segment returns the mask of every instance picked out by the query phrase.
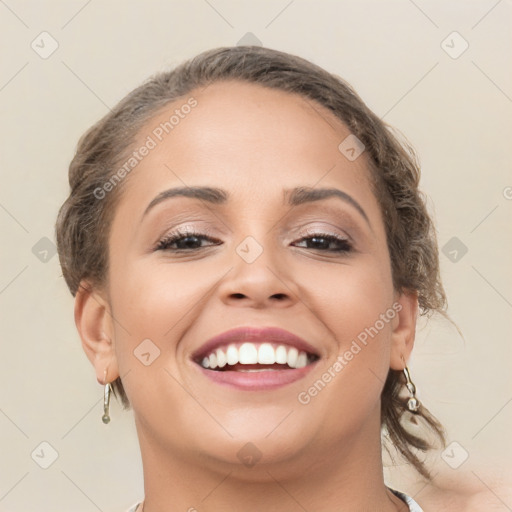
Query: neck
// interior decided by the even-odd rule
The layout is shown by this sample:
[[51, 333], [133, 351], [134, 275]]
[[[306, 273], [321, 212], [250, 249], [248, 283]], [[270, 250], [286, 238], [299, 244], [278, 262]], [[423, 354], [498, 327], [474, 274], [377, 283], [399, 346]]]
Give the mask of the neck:
[[212, 512], [220, 510], [224, 512], [260, 512], [264, 510], [278, 510], [282, 512], [295, 512], [299, 510], [321, 510], [325, 512], [335, 512], [359, 510], [378, 510], [382, 512], [393, 512], [407, 510], [403, 503], [386, 488], [383, 477], [379, 421], [373, 421], [366, 430], [361, 430], [350, 439], [340, 440], [339, 446], [316, 446], [285, 462], [259, 463], [252, 467], [219, 463], [211, 465], [205, 460], [200, 463], [166, 449], [145, 434], [137, 422], [144, 474], [144, 512], [157, 512], [181, 510], [189, 512]]

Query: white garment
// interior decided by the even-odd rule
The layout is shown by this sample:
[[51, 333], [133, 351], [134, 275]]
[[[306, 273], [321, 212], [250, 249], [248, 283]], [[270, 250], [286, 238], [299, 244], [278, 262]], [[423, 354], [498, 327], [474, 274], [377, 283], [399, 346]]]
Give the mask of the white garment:
[[410, 512], [423, 512], [423, 509], [417, 504], [415, 500], [409, 496], [399, 491], [397, 491], [388, 487], [388, 489], [405, 502], [409, 507]]
[[[409, 496], [399, 491], [391, 489], [389, 490], [392, 492], [406, 503], [409, 507], [410, 512], [423, 512], [423, 509]], [[131, 508], [126, 512], [135, 512], [140, 503], [136, 503], [132, 508]]]

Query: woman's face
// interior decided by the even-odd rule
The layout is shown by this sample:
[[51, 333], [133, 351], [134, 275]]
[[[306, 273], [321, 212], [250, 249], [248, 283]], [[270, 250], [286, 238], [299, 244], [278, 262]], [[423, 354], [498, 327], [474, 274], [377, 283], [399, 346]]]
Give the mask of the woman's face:
[[[139, 134], [135, 149], [149, 142], [148, 135], [155, 143], [127, 178], [111, 227], [109, 246], [108, 304], [112, 318], [107, 329], [116, 353], [109, 368], [109, 381], [120, 375], [135, 414], [142, 442], [179, 456], [196, 457], [203, 465], [247, 462], [250, 456], [260, 464], [307, 460], [345, 449], [362, 436], [375, 439], [380, 423], [380, 395], [390, 366], [398, 366], [403, 343], [401, 328], [405, 302], [393, 289], [384, 224], [377, 200], [371, 190], [365, 153], [354, 160], [352, 151], [337, 148], [351, 132], [324, 107], [298, 96], [248, 83], [224, 82], [191, 93], [198, 105], [180, 110], [190, 96], [165, 107]], [[203, 368], [194, 356], [205, 356], [202, 346], [211, 338], [236, 327], [279, 327], [305, 340], [316, 357], [303, 369], [268, 366], [224, 366], [222, 371]], [[170, 194], [171, 189], [215, 188], [200, 199]], [[341, 193], [312, 200], [297, 190], [318, 193], [324, 189], [336, 189]], [[166, 133], [162, 126], [178, 108], [180, 120]], [[167, 240], [177, 232], [186, 233], [180, 241]], [[255, 343], [257, 352], [265, 339]], [[242, 372], [250, 368], [264, 371]]]

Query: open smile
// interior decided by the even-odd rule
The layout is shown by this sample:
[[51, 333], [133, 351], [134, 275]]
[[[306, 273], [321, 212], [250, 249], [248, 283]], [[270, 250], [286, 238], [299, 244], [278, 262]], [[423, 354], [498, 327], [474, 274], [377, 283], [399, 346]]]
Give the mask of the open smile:
[[201, 373], [214, 382], [246, 390], [264, 390], [273, 389], [291, 383], [304, 377], [313, 367], [320, 358], [314, 347], [291, 333], [278, 328], [267, 328], [259, 329], [243, 327], [226, 332], [213, 338], [205, 344], [193, 354], [192, 359], [200, 369]]
[[219, 371], [239, 371], [243, 372], [254, 371], [274, 371], [286, 369], [297, 369], [305, 367], [317, 360], [318, 356], [298, 349], [292, 346], [288, 346], [283, 344], [244, 342], [245, 343], [232, 344], [221, 346], [209, 352], [203, 357], [199, 363], [203, 368]]

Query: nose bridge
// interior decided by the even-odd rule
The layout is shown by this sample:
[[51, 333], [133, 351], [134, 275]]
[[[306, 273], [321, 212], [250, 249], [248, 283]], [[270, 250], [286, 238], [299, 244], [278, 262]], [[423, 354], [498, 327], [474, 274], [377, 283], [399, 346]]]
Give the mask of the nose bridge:
[[275, 238], [275, 232], [266, 230], [262, 226], [262, 229], [248, 231], [248, 235], [235, 245], [233, 254], [231, 259], [233, 268], [226, 276], [222, 289], [223, 299], [228, 300], [235, 298], [244, 298], [254, 303], [263, 303], [268, 300], [275, 299], [292, 298], [284, 265], [284, 259], [280, 253], [280, 245]]
[[254, 199], [250, 202], [258, 206], [253, 206], [237, 219], [233, 228], [235, 236], [235, 251], [237, 258], [233, 258], [236, 264], [240, 258], [242, 269], [246, 265], [255, 268], [259, 270], [268, 266], [272, 267], [276, 262], [277, 253], [279, 252], [279, 241], [276, 237], [277, 233], [275, 229], [276, 220], [264, 210], [265, 206], [265, 202], [263, 198], [255, 203]]

